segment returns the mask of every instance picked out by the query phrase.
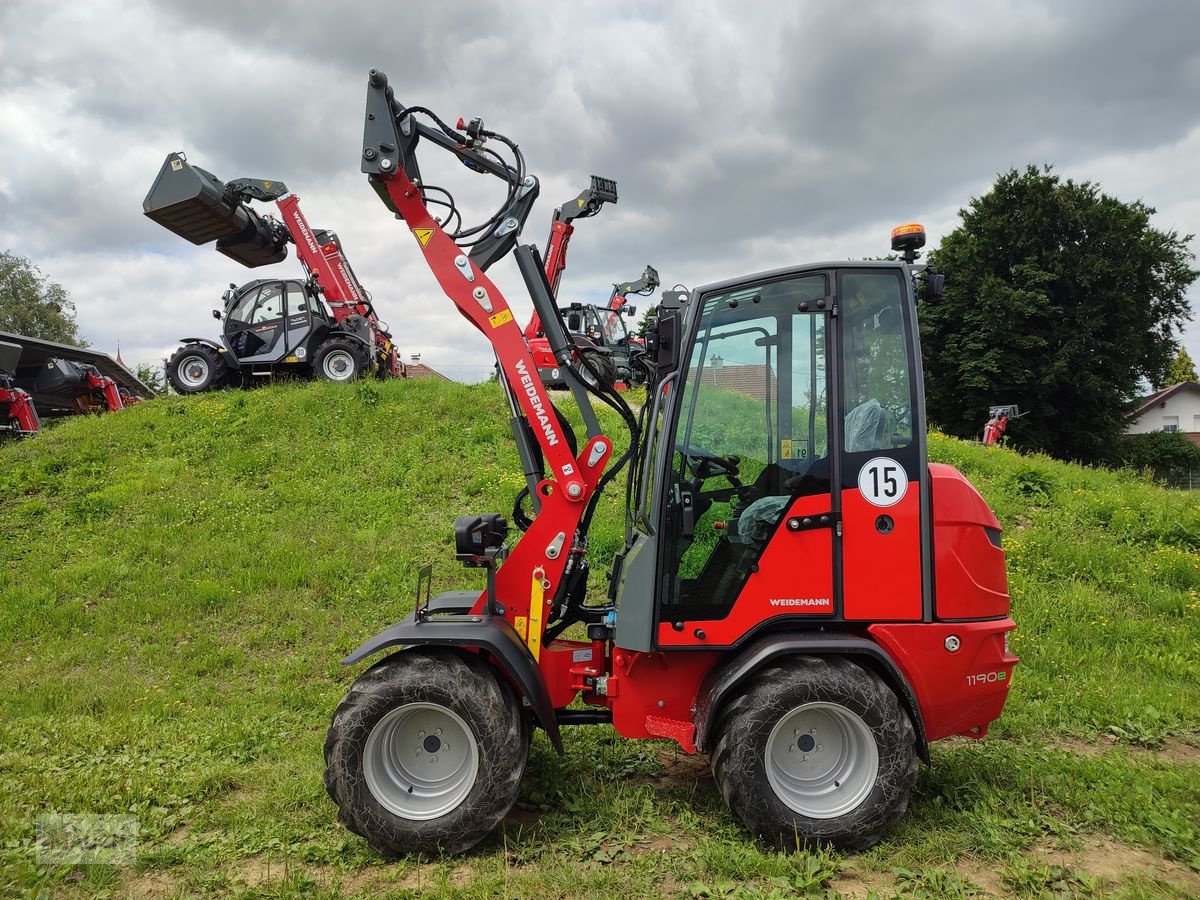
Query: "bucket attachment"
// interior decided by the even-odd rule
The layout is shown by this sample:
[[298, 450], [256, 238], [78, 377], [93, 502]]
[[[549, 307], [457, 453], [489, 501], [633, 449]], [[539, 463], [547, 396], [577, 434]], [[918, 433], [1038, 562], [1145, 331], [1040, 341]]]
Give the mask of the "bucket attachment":
[[226, 185], [209, 172], [189, 164], [183, 154], [177, 152], [168, 155], [143, 205], [145, 215], [169, 230], [198, 246], [216, 240], [218, 251], [248, 267], [254, 267], [282, 262], [287, 256], [286, 240], [272, 224], [226, 190]]

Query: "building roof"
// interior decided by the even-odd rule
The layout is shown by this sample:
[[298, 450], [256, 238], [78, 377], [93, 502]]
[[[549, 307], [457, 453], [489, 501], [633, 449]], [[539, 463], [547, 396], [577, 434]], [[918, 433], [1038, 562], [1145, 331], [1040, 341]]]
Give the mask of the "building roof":
[[1186, 390], [1200, 392], [1200, 383], [1188, 381], [1176, 384], [1158, 391], [1138, 401], [1138, 406], [1125, 417], [1129, 419], [1135, 419], [1139, 417], [1152, 407], [1165, 401], [1176, 394]]
[[406, 364], [405, 369], [405, 376], [408, 378], [421, 378], [436, 377], [446, 381], [452, 381], [448, 377], [423, 363], [415, 362]]
[[766, 400], [768, 375], [770, 378], [771, 399], [776, 397], [777, 383], [774, 371], [763, 365], [727, 364], [710, 364], [703, 369], [701, 383], [740, 393], [758, 400]]

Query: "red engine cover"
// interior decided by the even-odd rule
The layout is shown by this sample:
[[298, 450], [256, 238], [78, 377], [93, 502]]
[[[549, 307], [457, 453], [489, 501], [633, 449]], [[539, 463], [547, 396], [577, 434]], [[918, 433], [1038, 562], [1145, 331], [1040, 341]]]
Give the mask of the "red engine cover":
[[935, 564], [936, 617], [940, 619], [981, 619], [1008, 616], [1010, 611], [1004, 552], [999, 546], [1000, 524], [981, 496], [965, 477], [951, 466], [933, 463], [929, 465], [932, 482]]

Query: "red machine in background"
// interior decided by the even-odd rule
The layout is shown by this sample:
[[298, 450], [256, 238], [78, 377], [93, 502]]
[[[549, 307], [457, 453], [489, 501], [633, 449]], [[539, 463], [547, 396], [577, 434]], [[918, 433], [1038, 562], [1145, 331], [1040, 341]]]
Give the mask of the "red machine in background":
[[[981, 738], [1003, 707], [1017, 660], [1007, 646], [1012, 628], [1000, 524], [977, 491], [952, 467], [928, 463], [916, 296], [938, 297], [942, 277], [915, 260], [926, 235], [919, 225], [901, 226], [891, 236], [899, 261], [812, 263], [741, 276], [664, 298], [646, 344], [656, 360], [646, 402], [636, 414], [614, 388], [584, 374], [588, 361], [574, 351], [536, 247], [516, 243], [538, 189], [515, 142], [474, 122], [463, 135], [422, 108], [402, 106], [382, 72], [370, 71], [360, 167], [389, 211], [404, 222], [449, 300], [492, 344], [526, 482], [512, 513], [523, 535], [510, 545], [508, 521], [497, 512], [458, 516], [454, 525], [457, 560], [487, 571], [487, 588], [429, 594], [429, 568], [421, 571], [415, 612], [365, 641], [344, 662], [393, 651], [362, 674], [339, 703], [327, 733], [325, 785], [343, 823], [383, 855], [466, 851], [502, 821], [518, 794], [535, 725], [561, 753], [564, 727], [608, 722], [624, 738], [673, 738], [684, 752], [707, 752], [723, 799], [752, 832], [776, 846], [870, 847], [905, 813], [929, 741], [953, 735]], [[499, 177], [510, 188], [505, 205], [490, 221], [513, 220], [514, 227], [474, 245], [433, 217], [416, 156], [419, 142], [449, 151], [470, 169]], [[505, 298], [485, 270], [511, 251], [587, 432], [577, 437], [537, 379], [534, 360]], [[589, 532], [602, 490], [627, 467], [624, 546], [612, 564], [606, 601], [587, 593]], [[593, 400], [614, 409], [629, 439], [606, 437]], [[512, 164], [482, 145], [489, 140], [510, 148]], [[739, 360], [735, 379], [721, 360]], [[563, 637], [573, 625], [586, 640]]]
[[[599, 212], [604, 203], [616, 203], [618, 199], [616, 181], [592, 175], [590, 187], [555, 210], [545, 252], [544, 269], [552, 295], [557, 296], [562, 274], [566, 267], [567, 251], [574, 229], [573, 220], [593, 216]], [[543, 383], [552, 387], [565, 387], [560, 366], [545, 335], [541, 317], [535, 308], [524, 334]], [[593, 367], [603, 376], [615, 369], [605, 358], [605, 354], [592, 349], [579, 348], [579, 352], [588, 354]]]
[[117, 410], [155, 395], [153, 391], [107, 354], [88, 348], [48, 341], [23, 335], [0, 332], [0, 430], [12, 434], [30, 434], [39, 430], [43, 418]]
[[1001, 442], [1007, 432], [1010, 420], [1018, 419], [1023, 415], [1017, 405], [1001, 405], [989, 407], [989, 419], [984, 428], [981, 442], [986, 446], [994, 446]]
[[14, 374], [21, 354], [21, 347], [15, 343], [0, 341], [0, 432], [12, 435], [32, 435], [40, 429], [40, 420], [30, 395], [24, 390], [15, 386]]
[[[198, 246], [216, 240], [216, 250], [250, 268], [281, 262], [291, 242], [306, 272], [306, 280], [259, 279], [223, 294], [224, 311], [214, 310], [214, 317], [225, 320], [221, 342], [190, 336], [167, 363], [167, 377], [180, 393], [195, 393], [286, 371], [337, 381], [349, 381], [371, 372], [380, 377], [403, 377], [404, 369], [388, 328], [380, 321], [368, 294], [354, 274], [335, 232], [313, 229], [301, 211], [298, 197], [278, 180], [237, 179], [226, 184], [177, 153], [169, 154], [142, 206], [146, 216]], [[248, 204], [252, 201], [276, 201], [281, 220], [259, 215]]]

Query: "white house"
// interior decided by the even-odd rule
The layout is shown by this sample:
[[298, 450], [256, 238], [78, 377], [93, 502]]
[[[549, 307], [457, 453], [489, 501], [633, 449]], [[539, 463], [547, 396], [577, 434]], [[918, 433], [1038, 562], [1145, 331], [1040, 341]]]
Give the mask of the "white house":
[[1140, 434], [1158, 431], [1181, 431], [1194, 443], [1200, 445], [1200, 382], [1183, 382], [1161, 390], [1143, 399], [1135, 410], [1128, 416], [1126, 434]]

